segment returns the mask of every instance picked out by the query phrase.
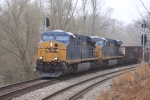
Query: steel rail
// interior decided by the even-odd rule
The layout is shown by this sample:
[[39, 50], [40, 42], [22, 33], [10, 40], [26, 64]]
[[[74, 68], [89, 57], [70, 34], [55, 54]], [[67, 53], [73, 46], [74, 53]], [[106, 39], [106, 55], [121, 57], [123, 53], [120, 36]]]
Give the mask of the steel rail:
[[[128, 68], [116, 71], [107, 73], [105, 74], [99, 75], [89, 79], [84, 80], [78, 83], [76, 83], [63, 89], [56, 92], [42, 99], [43, 100], [48, 100], [52, 98], [53, 97], [54, 97], [59, 94], [72, 88], [81, 84], [83, 84], [87, 82], [91, 81], [98, 78], [103, 77], [107, 75], [113, 74], [117, 72], [119, 72], [131, 69], [136, 68], [134, 67], [130, 68]], [[122, 73], [123, 73], [124, 72], [122, 72]]]
[[[69, 98], [68, 100], [76, 100], [81, 97], [82, 94], [82, 97], [85, 93], [89, 91], [95, 87], [108, 80], [123, 74], [123, 73], [123, 72], [116, 75], [110, 76], [112, 77], [107, 77], [107, 78], [93, 84], [87, 87], [74, 95]], [[131, 69], [130, 71], [132, 71]]]
[[[8, 100], [13, 98], [24, 94], [38, 89], [45, 87], [49, 85], [50, 85], [60, 82], [74, 78], [78, 77], [83, 76], [88, 73], [88, 74], [94, 73], [99, 71], [101, 70], [94, 70], [90, 71], [88, 72], [88, 71], [83, 73], [79, 73], [76, 75], [72, 76], [70, 75], [66, 77], [62, 77], [55, 79], [49, 80], [51, 81], [44, 82], [37, 84], [31, 85], [33, 86], [23, 87], [22, 85], [24, 85], [28, 83], [26, 82], [33, 83], [31, 82], [35, 80], [30, 80], [28, 81], [15, 84], [10, 85], [3, 87], [0, 88], [0, 100], [6, 100], [6, 99]], [[21, 88], [17, 90], [12, 90], [8, 92], [9, 88], [11, 88], [18, 87], [19, 85], [24, 88]], [[38, 81], [39, 80], [41, 79], [34, 79]], [[3, 92], [5, 93], [2, 92], [6, 90], [7, 92]]]
[[0, 95], [7, 93], [7, 91], [13, 91], [14, 89], [18, 90], [15, 88], [21, 87], [19, 86], [23, 87], [27, 85], [27, 84], [31, 84], [39, 81], [43, 79], [44, 78], [37, 78], [39, 79], [35, 79], [26, 81], [13, 84], [2, 87], [0, 87]]
[[24, 94], [38, 89], [45, 87], [49, 85], [51, 85], [61, 81], [62, 81], [64, 80], [59, 80], [53, 79], [42, 83], [36, 84], [28, 87], [22, 88], [18, 90], [12, 91], [8, 93], [1, 95], [0, 96], [0, 100], [9, 100], [13, 98]]

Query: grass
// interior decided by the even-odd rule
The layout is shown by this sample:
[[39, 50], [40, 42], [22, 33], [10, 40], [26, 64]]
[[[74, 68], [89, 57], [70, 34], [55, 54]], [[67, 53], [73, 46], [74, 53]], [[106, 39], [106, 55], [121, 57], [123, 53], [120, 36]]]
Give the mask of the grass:
[[21, 67], [11, 66], [5, 66], [4, 68], [0, 68], [0, 86], [4, 86], [9, 84], [13, 84], [19, 82], [25, 81], [36, 78], [37, 77], [34, 71], [33, 73], [32, 71], [29, 73], [25, 73]]
[[105, 92], [101, 92], [99, 97], [98, 100], [150, 100], [150, 65], [143, 62], [142, 62], [139, 67], [138, 66], [134, 72], [132, 72], [128, 71], [124, 72], [124, 74], [120, 76], [119, 76], [116, 78], [112, 79], [111, 89]]

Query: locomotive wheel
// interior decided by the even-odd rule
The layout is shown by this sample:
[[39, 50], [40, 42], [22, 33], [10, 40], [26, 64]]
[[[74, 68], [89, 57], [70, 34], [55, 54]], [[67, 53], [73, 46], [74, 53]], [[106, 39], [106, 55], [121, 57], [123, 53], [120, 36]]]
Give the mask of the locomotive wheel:
[[103, 67], [107, 67], [108, 65], [108, 61], [104, 61], [102, 65]]
[[102, 62], [97, 62], [97, 68], [101, 68], [102, 66]]
[[76, 72], [76, 68], [77, 70], [76, 65], [70, 65], [68, 68], [69, 73], [73, 73]]

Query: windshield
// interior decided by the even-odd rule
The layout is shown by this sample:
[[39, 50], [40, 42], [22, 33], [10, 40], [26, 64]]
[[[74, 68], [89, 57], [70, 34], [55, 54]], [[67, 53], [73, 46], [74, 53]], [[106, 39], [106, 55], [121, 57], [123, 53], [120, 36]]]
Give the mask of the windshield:
[[54, 36], [46, 35], [44, 35], [43, 38], [43, 40], [54, 40]]
[[104, 45], [103, 41], [100, 41], [95, 44], [102, 46]]
[[56, 40], [61, 41], [69, 41], [69, 36], [56, 36]]

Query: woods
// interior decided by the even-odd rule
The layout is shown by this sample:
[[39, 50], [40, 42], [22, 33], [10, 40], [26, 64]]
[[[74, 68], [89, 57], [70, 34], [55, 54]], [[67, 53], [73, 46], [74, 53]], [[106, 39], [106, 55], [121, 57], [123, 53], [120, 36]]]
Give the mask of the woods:
[[[0, 75], [1, 81], [0, 79], [1, 84], [12, 83], [24, 80], [27, 80], [35, 77], [33, 72], [36, 53], [37, 51], [37, 45], [41, 37], [41, 33], [43, 30], [44, 18], [50, 18], [50, 27], [48, 27], [48, 30], [62, 30], [78, 34], [87, 35], [95, 35], [106, 38], [117, 39], [123, 41], [124, 45], [140, 45], [141, 31], [138, 29], [143, 20], [140, 19], [129, 25], [125, 25], [124, 23], [117, 20], [111, 18], [112, 8], [103, 9], [104, 4], [104, 0], [43, 0], [45, 1], [39, 0], [6, 0], [4, 1], [0, 1], [0, 59]], [[148, 13], [147, 15], [143, 17], [145, 22], [149, 22], [149, 11], [141, 0], [141, 3]]]

